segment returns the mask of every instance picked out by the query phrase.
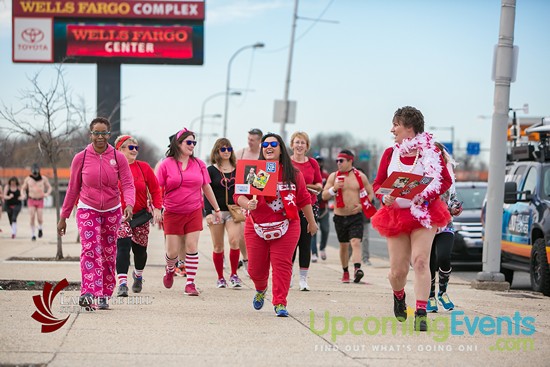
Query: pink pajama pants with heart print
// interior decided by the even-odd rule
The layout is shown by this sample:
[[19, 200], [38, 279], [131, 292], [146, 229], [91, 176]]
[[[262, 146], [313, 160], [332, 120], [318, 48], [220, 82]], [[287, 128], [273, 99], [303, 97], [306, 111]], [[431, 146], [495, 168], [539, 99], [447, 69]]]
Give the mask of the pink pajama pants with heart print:
[[115, 265], [116, 257], [116, 249], [117, 230], [120, 224], [122, 216], [120, 207], [109, 212], [99, 212], [95, 210], [79, 208], [76, 214], [76, 219], [82, 247], [80, 261], [82, 279], [81, 290], [81, 295], [89, 293], [96, 297], [110, 297], [112, 294], [116, 285], [116, 269]]

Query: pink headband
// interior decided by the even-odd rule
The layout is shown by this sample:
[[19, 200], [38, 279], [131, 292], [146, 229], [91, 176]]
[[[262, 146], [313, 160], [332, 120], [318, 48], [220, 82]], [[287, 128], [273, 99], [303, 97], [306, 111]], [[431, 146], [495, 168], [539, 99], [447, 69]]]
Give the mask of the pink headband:
[[128, 135], [127, 135], [123, 137], [118, 141], [118, 143], [116, 145], [116, 150], [119, 150], [123, 143], [129, 139], [132, 137]]
[[176, 140], [177, 140], [184, 134], [182, 133], [188, 132], [192, 133], [190, 134], [194, 133], [186, 128], [183, 128], [183, 129], [179, 131], [176, 135]]
[[337, 158], [341, 158], [346, 159], [352, 161], [354, 160], [354, 157], [350, 155], [343, 153], [339, 153], [337, 157]]

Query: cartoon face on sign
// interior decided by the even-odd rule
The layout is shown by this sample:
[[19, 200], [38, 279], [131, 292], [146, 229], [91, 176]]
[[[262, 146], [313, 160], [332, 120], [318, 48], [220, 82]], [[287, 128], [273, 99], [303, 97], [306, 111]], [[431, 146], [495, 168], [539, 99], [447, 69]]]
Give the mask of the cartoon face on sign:
[[256, 176], [252, 184], [254, 187], [262, 191], [266, 186], [270, 176], [266, 171], [260, 170]]

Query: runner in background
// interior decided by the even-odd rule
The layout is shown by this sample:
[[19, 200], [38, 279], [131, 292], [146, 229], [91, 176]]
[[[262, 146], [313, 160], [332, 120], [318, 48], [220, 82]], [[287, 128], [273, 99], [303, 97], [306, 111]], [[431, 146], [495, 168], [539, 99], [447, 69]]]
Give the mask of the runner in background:
[[38, 238], [42, 238], [43, 234], [43, 217], [44, 199], [51, 194], [52, 188], [47, 177], [41, 175], [39, 166], [36, 163], [32, 165], [30, 176], [26, 177], [21, 188], [22, 194], [22, 200], [25, 200], [28, 191], [27, 205], [29, 210], [32, 241], [36, 241], [36, 232], [35, 219], [38, 223]]

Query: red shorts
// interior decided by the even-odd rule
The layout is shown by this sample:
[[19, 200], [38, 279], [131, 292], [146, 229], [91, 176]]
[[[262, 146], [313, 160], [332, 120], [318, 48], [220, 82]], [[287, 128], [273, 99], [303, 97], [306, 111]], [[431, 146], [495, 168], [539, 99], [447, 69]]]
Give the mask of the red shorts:
[[37, 199], [28, 198], [27, 202], [27, 206], [30, 207], [43, 208], [44, 206], [44, 199], [40, 199], [36, 200]]
[[185, 235], [194, 232], [203, 230], [203, 226], [202, 207], [193, 212], [188, 214], [172, 213], [164, 210], [163, 219], [164, 231], [165, 235]]

